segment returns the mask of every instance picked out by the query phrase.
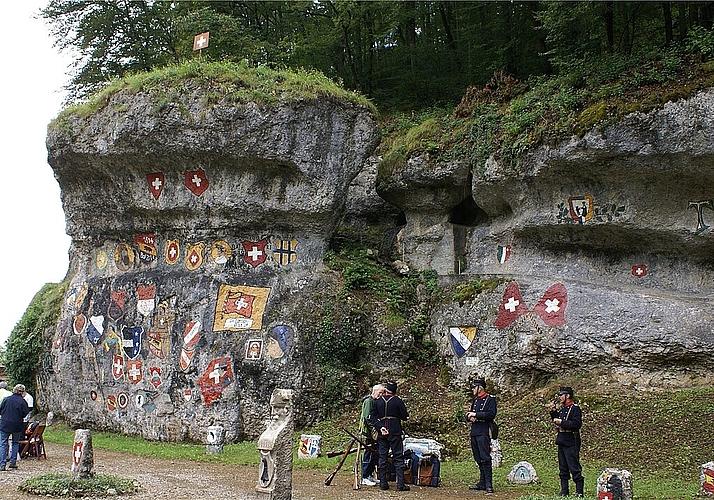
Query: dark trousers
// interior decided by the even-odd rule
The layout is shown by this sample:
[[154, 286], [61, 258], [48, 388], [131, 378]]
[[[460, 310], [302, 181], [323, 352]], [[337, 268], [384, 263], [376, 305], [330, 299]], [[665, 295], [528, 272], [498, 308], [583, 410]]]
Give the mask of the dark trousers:
[[404, 472], [403, 443], [400, 436], [390, 434], [386, 436], [380, 436], [378, 440], [379, 459], [378, 468], [381, 485], [387, 485], [389, 474], [387, 460], [390, 448], [392, 451], [393, 464], [395, 468], [397, 487], [404, 485]]
[[582, 468], [579, 460], [580, 444], [570, 446], [558, 445], [559, 476], [561, 480], [568, 481], [571, 475], [576, 486], [583, 483], [584, 479], [582, 475]]
[[[362, 477], [365, 478], [371, 476], [375, 470], [377, 466], [379, 457], [378, 453], [374, 453], [367, 448], [364, 448], [361, 467], [362, 469]], [[365, 438], [365, 443], [369, 445], [374, 445], [376, 448], [377, 444], [371, 438]]]
[[492, 488], [492, 459], [490, 453], [490, 447], [491, 445], [489, 435], [479, 435], [477, 436], [471, 436], [470, 440], [473, 457], [479, 468], [480, 476], [479, 481], [485, 488]]

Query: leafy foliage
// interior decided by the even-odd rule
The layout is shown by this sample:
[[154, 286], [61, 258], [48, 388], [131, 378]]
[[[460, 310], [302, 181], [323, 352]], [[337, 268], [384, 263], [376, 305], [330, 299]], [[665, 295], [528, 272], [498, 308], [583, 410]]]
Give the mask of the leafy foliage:
[[46, 330], [54, 328], [60, 315], [62, 302], [67, 286], [67, 282], [56, 284], [48, 283], [36, 294], [20, 320], [16, 325], [7, 341], [6, 367], [9, 378], [14, 383], [23, 383], [31, 394], [35, 394], [35, 380], [43, 349], [43, 334]]
[[85, 478], [72, 479], [71, 474], [47, 473], [42, 475], [26, 479], [19, 487], [21, 491], [31, 494], [52, 497], [70, 498], [92, 496], [104, 497], [136, 493], [140, 487], [138, 483], [132, 480], [110, 475], [97, 475], [91, 478]]

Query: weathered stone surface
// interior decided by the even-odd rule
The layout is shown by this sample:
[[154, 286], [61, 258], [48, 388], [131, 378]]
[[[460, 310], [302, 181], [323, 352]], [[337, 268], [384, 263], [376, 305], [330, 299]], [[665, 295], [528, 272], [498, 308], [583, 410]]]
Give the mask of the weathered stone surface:
[[75, 114], [48, 132], [49, 162], [61, 187], [69, 234], [72, 238], [70, 270], [71, 283], [58, 325], [47, 340], [52, 356], [40, 378], [43, 403], [72, 424], [114, 430], [158, 440], [204, 440], [208, 426], [223, 426], [226, 441], [258, 436], [267, 415], [269, 398], [275, 386], [290, 387], [296, 392], [295, 416], [309, 422], [321, 414], [319, 398], [309, 397], [321, 384], [314, 358], [315, 324], [308, 313], [323, 306], [318, 298], [335, 287], [334, 278], [319, 273], [327, 243], [343, 214], [348, 187], [376, 146], [380, 136], [370, 110], [339, 100], [287, 101], [276, 107], [208, 102], [204, 92], [188, 83], [173, 92], [174, 101], [160, 106], [152, 92], [119, 91], [100, 110], [85, 118]]
[[[475, 371], [490, 377], [504, 388], [517, 388], [539, 379], [583, 370], [641, 388], [688, 386], [710, 381], [714, 363], [709, 351], [714, 339], [714, 204], [714, 90], [646, 114], [634, 114], [604, 131], [595, 130], [554, 147], [542, 147], [525, 156], [517, 166], [502, 165], [492, 158], [474, 173], [471, 194], [475, 207], [460, 202], [460, 196], [444, 197], [430, 209], [416, 193], [429, 191], [429, 174], [436, 194], [443, 192], [447, 166], [426, 162], [412, 164], [391, 183], [390, 202], [405, 211], [407, 222], [392, 252], [416, 269], [435, 268], [443, 275], [454, 274], [453, 283], [474, 278], [504, 280], [501, 286], [462, 304], [445, 304], [432, 315], [432, 335], [461, 378]], [[561, 283], [568, 293], [563, 323], [549, 326], [533, 309], [555, 283]], [[527, 314], [502, 329], [495, 326], [509, 280], [519, 283]], [[452, 350], [449, 327], [473, 327], [477, 331], [466, 351]], [[453, 174], [454, 192], [462, 192], [461, 176]], [[588, 210], [579, 221], [575, 210], [585, 202]], [[414, 193], [409, 193], [406, 177], [416, 177]], [[455, 163], [450, 171], [459, 173], [463, 167]], [[499, 260], [499, 247], [506, 258]]]

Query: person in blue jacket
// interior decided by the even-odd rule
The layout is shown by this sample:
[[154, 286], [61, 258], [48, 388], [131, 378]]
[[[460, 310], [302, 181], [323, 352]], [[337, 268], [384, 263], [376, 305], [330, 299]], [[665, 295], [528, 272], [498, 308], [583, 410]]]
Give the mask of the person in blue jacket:
[[491, 439], [490, 428], [496, 417], [497, 411], [497, 400], [486, 391], [486, 381], [481, 378], [471, 380], [471, 387], [474, 397], [470, 407], [465, 416], [465, 420], [471, 423], [470, 436], [470, 443], [473, 456], [479, 468], [479, 481], [475, 484], [468, 487], [472, 490], [482, 490], [488, 493], [493, 493], [491, 446]]
[[18, 452], [19, 442], [22, 439], [26, 424], [23, 419], [29, 414], [29, 408], [23, 397], [25, 393], [25, 386], [17, 383], [14, 387], [11, 395], [4, 398], [0, 404], [0, 471], [5, 471], [6, 467], [8, 452], [8, 442], [11, 435], [12, 437], [12, 443], [9, 464], [9, 469], [17, 469], [16, 461]]
[[370, 414], [370, 421], [378, 432], [378, 447], [379, 457], [378, 466], [380, 485], [380, 490], [389, 490], [387, 461], [389, 450], [392, 450], [393, 463], [395, 470], [398, 491], [409, 491], [410, 487], [404, 483], [403, 429], [401, 422], [407, 420], [409, 415], [404, 402], [396, 395], [397, 389], [397, 382], [391, 381], [385, 384], [385, 394], [374, 400]]
[[580, 408], [573, 400], [575, 391], [570, 387], [561, 386], [557, 395], [562, 408], [558, 409], [553, 401], [550, 405], [550, 416], [557, 429], [556, 445], [558, 446], [558, 452], [559, 474], [561, 485], [559, 496], [569, 496], [569, 480], [571, 475], [576, 488], [576, 496], [583, 497], [584, 483], [580, 461], [580, 450], [581, 444], [580, 429], [582, 425], [582, 412]]

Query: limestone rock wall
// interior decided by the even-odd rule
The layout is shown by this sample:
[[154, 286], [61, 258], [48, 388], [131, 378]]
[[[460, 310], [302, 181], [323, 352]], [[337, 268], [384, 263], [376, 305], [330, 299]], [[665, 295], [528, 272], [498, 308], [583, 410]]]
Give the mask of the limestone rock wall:
[[380, 140], [374, 118], [367, 109], [334, 99], [288, 102], [273, 108], [208, 101], [202, 92], [188, 81], [169, 104], [153, 93], [122, 91], [112, 96], [102, 109], [86, 117], [76, 114], [48, 131], [49, 162], [61, 187], [68, 233], [72, 238], [69, 288], [59, 323], [46, 342], [51, 347], [38, 380], [40, 396], [46, 406], [73, 424], [118, 430], [159, 440], [205, 440], [208, 425], [223, 425], [227, 442], [261, 433], [274, 387], [294, 390], [296, 419], [306, 421], [320, 415], [320, 401], [311, 394], [320, 389], [311, 341], [309, 312], [321, 307], [313, 301], [331, 286], [329, 276], [321, 276], [322, 258], [330, 238], [343, 213], [347, 189]]
[[[646, 114], [633, 114], [605, 130], [595, 130], [554, 147], [542, 147], [525, 156], [517, 166], [505, 165], [492, 158], [473, 172], [467, 199], [463, 201], [463, 163], [437, 164], [427, 156], [412, 162], [379, 193], [403, 210], [407, 219], [393, 252], [416, 268], [433, 267], [451, 283], [472, 280], [500, 280], [498, 287], [461, 304], [445, 303], [432, 315], [432, 335], [439, 342], [440, 350], [461, 380], [474, 371], [489, 377], [508, 391], [537, 381], [580, 371], [643, 388], [672, 387], [711, 383], [714, 364], [710, 349], [714, 338], [714, 94], [711, 89], [686, 100], [666, 104], [663, 109]], [[453, 178], [453, 196], [441, 196], [431, 211], [424, 208], [424, 197], [414, 196], [434, 186], [434, 193], [444, 190], [444, 178]], [[411, 193], [404, 177], [418, 178]]]

